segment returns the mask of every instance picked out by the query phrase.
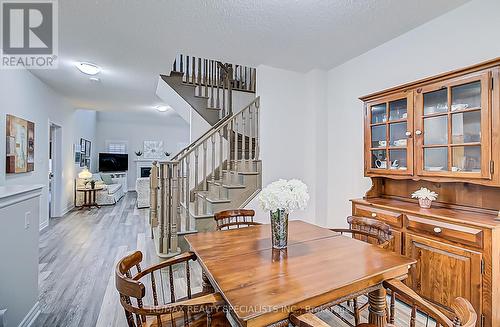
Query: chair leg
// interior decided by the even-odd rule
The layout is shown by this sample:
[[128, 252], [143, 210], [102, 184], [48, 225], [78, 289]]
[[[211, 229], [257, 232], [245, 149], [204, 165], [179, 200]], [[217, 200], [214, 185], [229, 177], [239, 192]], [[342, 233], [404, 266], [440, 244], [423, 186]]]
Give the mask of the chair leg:
[[359, 324], [360, 320], [360, 313], [358, 303], [358, 299], [356, 298], [354, 300], [353, 298], [354, 314], [355, 325], [357, 326]]

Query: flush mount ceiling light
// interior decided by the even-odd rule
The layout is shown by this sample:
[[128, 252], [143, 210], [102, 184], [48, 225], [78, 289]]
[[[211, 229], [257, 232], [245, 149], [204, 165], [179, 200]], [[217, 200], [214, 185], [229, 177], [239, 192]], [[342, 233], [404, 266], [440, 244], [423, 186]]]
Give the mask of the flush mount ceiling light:
[[160, 106], [156, 106], [156, 110], [158, 110], [160, 112], [165, 112], [171, 108], [170, 106], [166, 106], [158, 105]]
[[102, 69], [98, 66], [94, 64], [86, 62], [80, 62], [75, 65], [82, 73], [89, 75], [94, 75], [98, 74], [101, 70]]

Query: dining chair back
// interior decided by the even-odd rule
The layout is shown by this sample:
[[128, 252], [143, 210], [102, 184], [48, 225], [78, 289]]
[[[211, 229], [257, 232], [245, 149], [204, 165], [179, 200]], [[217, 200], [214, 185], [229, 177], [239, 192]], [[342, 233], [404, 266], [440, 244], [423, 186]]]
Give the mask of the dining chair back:
[[348, 216], [347, 221], [350, 227], [349, 229], [343, 229], [335, 228], [330, 230], [344, 234], [351, 234], [355, 238], [364, 241], [368, 243], [377, 245], [382, 248], [390, 248], [393, 241], [393, 236], [389, 225], [383, 222], [373, 219], [364, 217], [352, 216]]
[[[394, 280], [385, 281], [383, 284], [386, 289], [390, 291], [391, 298], [390, 302], [388, 319], [390, 324], [394, 324], [396, 317], [396, 312], [395, 308], [396, 304], [396, 297], [402, 300], [411, 306], [411, 314], [408, 322], [410, 327], [415, 327], [417, 320], [417, 311], [433, 319], [437, 322], [437, 326], [450, 327], [472, 327], [476, 326], [477, 318], [477, 314], [469, 301], [460, 297], [456, 298], [452, 304], [455, 315], [453, 320], [451, 320], [434, 305], [425, 300], [414, 291], [399, 280], [393, 279]], [[397, 321], [401, 321], [400, 317]]]
[[235, 229], [257, 225], [261, 225], [262, 224], [254, 221], [255, 211], [250, 209], [236, 209], [232, 210], [227, 210], [215, 213], [214, 217], [216, 224], [217, 230], [222, 230]]
[[[155, 265], [142, 270], [141, 263], [144, 256], [140, 251], [136, 251], [124, 257], [117, 263], [115, 271], [115, 285], [120, 297], [120, 302], [125, 312], [128, 327], [173, 326], [209, 326], [213, 324], [219, 326], [230, 326], [222, 310], [225, 304], [221, 295], [217, 293], [205, 294], [192, 294], [190, 262], [196, 260], [196, 255], [191, 252], [186, 252]], [[174, 272], [184, 270], [184, 276], [177, 278], [184, 281], [183, 289], [176, 292], [174, 285], [180, 285], [174, 282]], [[181, 292], [183, 296], [175, 296]], [[177, 269], [182, 265], [184, 269]], [[168, 287], [169, 291], [164, 289]], [[149, 288], [151, 292], [147, 292]]]
[[[425, 300], [415, 292], [398, 279], [392, 279], [394, 280], [384, 281], [383, 285], [390, 293], [390, 302], [389, 311], [387, 319], [387, 327], [396, 327], [393, 323], [397, 320], [400, 327], [404, 326], [417, 327], [417, 312], [431, 318], [436, 322], [435, 326], [442, 327], [472, 327], [476, 326], [477, 320], [477, 314], [469, 301], [463, 298], [459, 297], [455, 299], [452, 305], [455, 314], [452, 320], [444, 314], [434, 305]], [[326, 327], [330, 325], [311, 312], [299, 312], [290, 314], [289, 320], [292, 326], [301, 327]], [[411, 312], [406, 323], [403, 317], [396, 318], [396, 307], [397, 302], [396, 297], [411, 306]], [[377, 327], [375, 324], [365, 323], [355, 324], [356, 327]]]

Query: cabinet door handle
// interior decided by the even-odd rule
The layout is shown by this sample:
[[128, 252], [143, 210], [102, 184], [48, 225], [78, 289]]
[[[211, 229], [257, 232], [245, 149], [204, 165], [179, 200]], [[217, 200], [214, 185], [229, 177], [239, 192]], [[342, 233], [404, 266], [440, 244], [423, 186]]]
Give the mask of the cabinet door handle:
[[371, 215], [373, 218], [377, 217], [377, 214], [375, 213], [371, 213]]
[[404, 134], [408, 137], [412, 136], [411, 135], [411, 132], [409, 131], [408, 131]]
[[435, 233], [441, 233], [442, 229], [438, 227], [434, 227], [434, 229], [433, 229]]
[[422, 133], [422, 131], [420, 130], [416, 130], [415, 133], [417, 135], [421, 135]]

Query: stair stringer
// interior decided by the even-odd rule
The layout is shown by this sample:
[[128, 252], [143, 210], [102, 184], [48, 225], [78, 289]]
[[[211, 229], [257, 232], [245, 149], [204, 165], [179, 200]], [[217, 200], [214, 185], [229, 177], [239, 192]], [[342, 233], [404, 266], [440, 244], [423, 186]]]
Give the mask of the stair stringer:
[[212, 126], [216, 124], [220, 119], [220, 109], [214, 108], [209, 108], [208, 105], [207, 97], [196, 96], [195, 93], [196, 86], [192, 84], [187, 84], [182, 81], [183, 73], [175, 72], [171, 72], [170, 76], [164, 75], [160, 75], [160, 78], [166, 83], [183, 98], [186, 102], [190, 104], [193, 109], [199, 114]]

